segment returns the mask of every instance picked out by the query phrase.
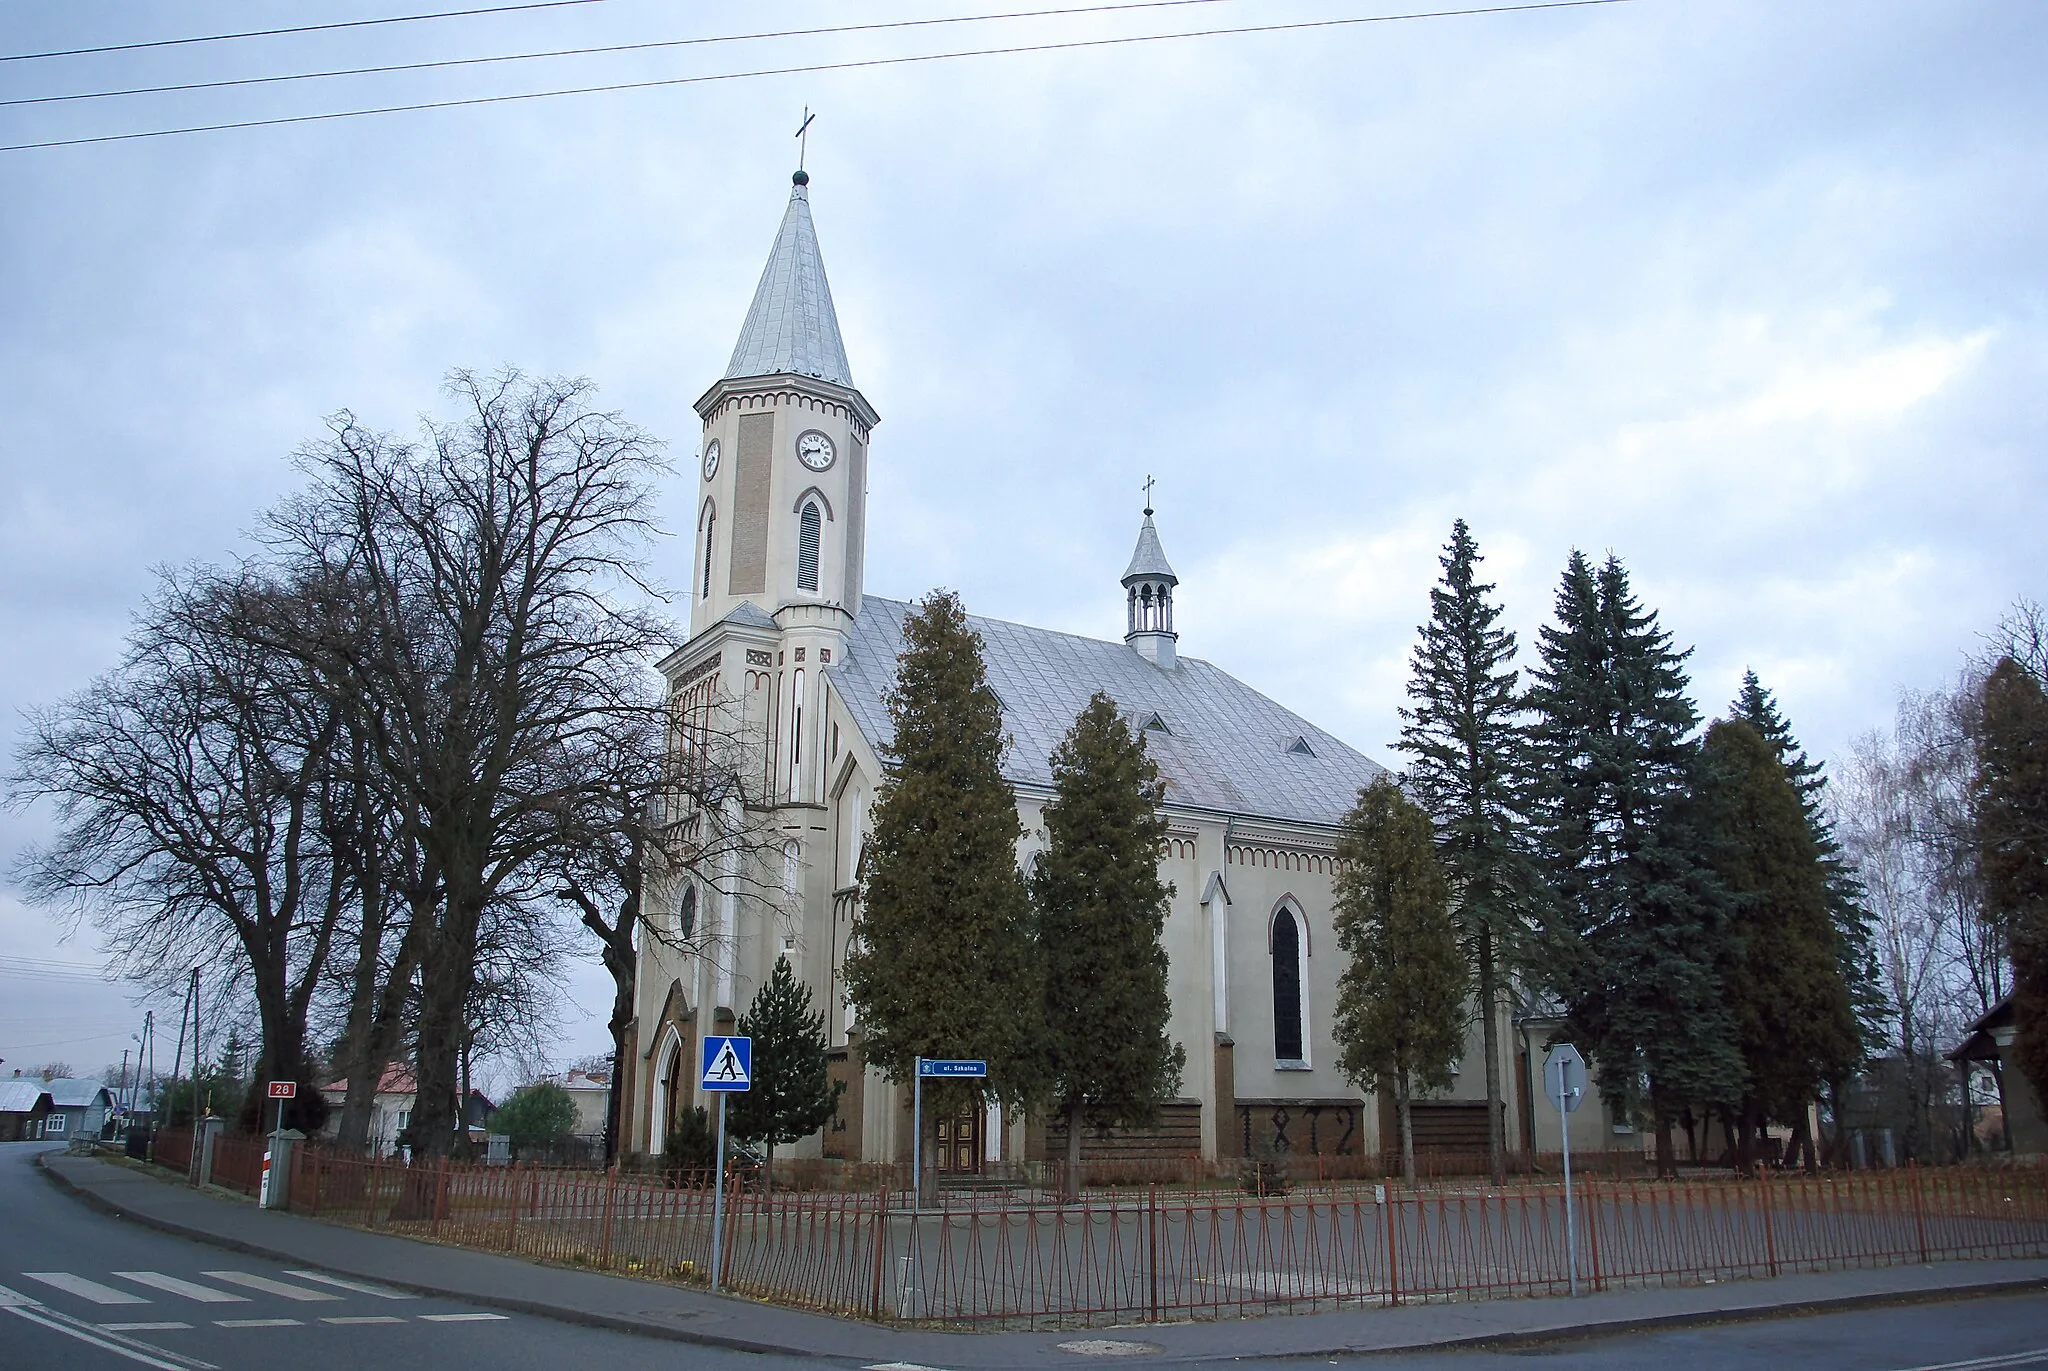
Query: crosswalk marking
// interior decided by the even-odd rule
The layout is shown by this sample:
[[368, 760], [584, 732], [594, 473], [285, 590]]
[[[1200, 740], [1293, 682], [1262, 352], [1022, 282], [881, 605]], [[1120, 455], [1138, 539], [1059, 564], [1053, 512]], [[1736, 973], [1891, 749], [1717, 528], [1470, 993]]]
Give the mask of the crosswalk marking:
[[502, 1314], [479, 1312], [468, 1312], [464, 1313], [428, 1314], [419, 1316], [423, 1321], [446, 1322], [491, 1321], [505, 1320], [508, 1316]]
[[366, 1316], [324, 1316], [320, 1321], [327, 1324], [348, 1326], [359, 1325], [400, 1324], [406, 1321], [402, 1317], [389, 1315], [370, 1315]]
[[215, 1326], [223, 1328], [265, 1328], [303, 1326], [303, 1321], [289, 1318], [268, 1318], [264, 1319], [214, 1320]]
[[419, 1298], [414, 1294], [358, 1281], [345, 1279], [317, 1271], [301, 1269], [289, 1269], [286, 1275], [388, 1300], [410, 1300]]
[[178, 1321], [147, 1321], [143, 1322], [116, 1322], [102, 1323], [96, 1326], [103, 1331], [120, 1332], [187, 1330], [193, 1328], [190, 1323]]
[[342, 1296], [313, 1290], [245, 1272], [231, 1271], [205, 1271], [204, 1275], [265, 1293], [304, 1302], [341, 1300]]
[[121, 1278], [200, 1302], [211, 1303], [247, 1302], [246, 1296], [218, 1290], [153, 1271], [118, 1271], [111, 1273]]
[[148, 1299], [64, 1272], [49, 1272], [41, 1273], [23, 1272], [22, 1276], [100, 1305], [125, 1305], [151, 1303]]

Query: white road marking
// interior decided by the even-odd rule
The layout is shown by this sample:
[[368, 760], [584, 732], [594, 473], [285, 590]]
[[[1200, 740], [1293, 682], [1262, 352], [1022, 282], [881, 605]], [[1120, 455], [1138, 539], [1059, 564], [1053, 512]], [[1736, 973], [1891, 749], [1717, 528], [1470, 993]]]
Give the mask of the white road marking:
[[263, 1328], [304, 1326], [302, 1320], [287, 1318], [216, 1320], [213, 1325], [223, 1328]]
[[24, 1271], [23, 1276], [100, 1305], [146, 1304], [152, 1302], [145, 1298], [64, 1272], [29, 1273]]
[[889, 1362], [874, 1364], [863, 1367], [861, 1371], [943, 1371], [943, 1369], [907, 1362]]
[[402, 1317], [386, 1315], [370, 1315], [366, 1316], [325, 1316], [320, 1321], [327, 1324], [348, 1326], [359, 1325], [400, 1324], [406, 1321]]
[[183, 1297], [206, 1303], [247, 1302], [247, 1297], [210, 1288], [152, 1271], [115, 1271], [113, 1275]]
[[370, 1295], [389, 1300], [414, 1300], [417, 1295], [364, 1282], [350, 1280], [311, 1270], [291, 1269], [286, 1274], [302, 1279], [336, 1287], [356, 1293]]
[[506, 1319], [510, 1316], [496, 1313], [476, 1312], [467, 1312], [463, 1313], [427, 1314], [419, 1316], [422, 1320], [440, 1322], [495, 1321]]
[[160, 1331], [169, 1330], [188, 1330], [192, 1328], [191, 1323], [176, 1321], [156, 1321], [152, 1322], [121, 1322], [103, 1323], [96, 1326], [103, 1331], [116, 1332]]
[[249, 1273], [234, 1271], [208, 1271], [201, 1274], [262, 1292], [304, 1302], [321, 1301], [338, 1301], [343, 1297], [322, 1291], [316, 1291]]
[[36, 1304], [37, 1302], [25, 1295], [4, 1286], [0, 1286], [0, 1308], [8, 1308]]
[[1904, 1369], [1906, 1371], [1995, 1371], [1999, 1368], [2018, 1367], [2048, 1361], [2048, 1347], [2026, 1351], [1992, 1355], [1980, 1358]]
[[133, 1340], [118, 1332], [101, 1331], [70, 1316], [32, 1301], [0, 1305], [0, 1309], [28, 1321], [162, 1371], [220, 1371], [215, 1365]]

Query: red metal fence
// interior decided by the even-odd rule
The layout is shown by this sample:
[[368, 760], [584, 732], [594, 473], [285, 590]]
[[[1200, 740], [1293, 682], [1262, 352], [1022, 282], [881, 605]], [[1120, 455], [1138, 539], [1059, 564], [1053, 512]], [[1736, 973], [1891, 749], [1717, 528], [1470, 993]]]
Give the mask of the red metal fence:
[[166, 1127], [157, 1131], [152, 1138], [152, 1160], [158, 1165], [186, 1174], [191, 1171], [191, 1152], [193, 1132], [189, 1127], [177, 1128]]
[[[729, 1181], [724, 1286], [778, 1302], [885, 1321], [1057, 1326], [1163, 1318], [1199, 1318], [1391, 1303], [1426, 1297], [1561, 1293], [1568, 1283], [1563, 1193], [1555, 1183], [1425, 1189], [1351, 1183], [1263, 1197], [1152, 1186], [1120, 1193], [1092, 1191], [1070, 1205], [1037, 1191], [948, 1193], [942, 1206], [914, 1212], [900, 1189], [761, 1192]], [[1949, 1170], [1681, 1182], [1590, 1180], [1575, 1193], [1582, 1281], [1594, 1289], [1965, 1258], [2048, 1256], [2048, 1170]], [[290, 1204], [298, 1213], [435, 1240], [669, 1280], [708, 1281], [713, 1197], [704, 1174], [666, 1180], [572, 1171], [355, 1159], [303, 1150], [294, 1161]]]

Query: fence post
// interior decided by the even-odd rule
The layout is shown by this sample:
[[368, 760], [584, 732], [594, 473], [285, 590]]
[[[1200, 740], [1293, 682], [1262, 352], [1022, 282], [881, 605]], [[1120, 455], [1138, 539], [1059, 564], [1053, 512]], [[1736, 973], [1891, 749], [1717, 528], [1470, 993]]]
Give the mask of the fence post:
[[615, 1169], [607, 1172], [601, 1238], [599, 1264], [609, 1269], [611, 1258], [613, 1222], [615, 1209], [616, 1173]]
[[1401, 1301], [1398, 1258], [1397, 1223], [1395, 1212], [1398, 1201], [1391, 1179], [1384, 1187], [1387, 1237], [1387, 1250], [1390, 1305], [1399, 1305]]
[[1776, 1255], [1770, 1179], [1767, 1167], [1760, 1161], [1757, 1165], [1757, 1191], [1761, 1209], [1765, 1241], [1768, 1276], [1775, 1278], [1780, 1274]]
[[889, 1181], [885, 1170], [879, 1181], [876, 1194], [875, 1227], [873, 1250], [873, 1276], [869, 1318], [876, 1322], [880, 1322], [884, 1274], [887, 1262], [888, 1246], [887, 1242]]
[[1156, 1323], [1160, 1320], [1158, 1257], [1158, 1224], [1159, 1212], [1157, 1183], [1150, 1187], [1148, 1207], [1148, 1265], [1150, 1321]]
[[367, 1226], [373, 1229], [377, 1226], [378, 1197], [381, 1192], [383, 1164], [384, 1160], [381, 1151], [372, 1156], [370, 1187], [367, 1199], [368, 1207]]
[[430, 1226], [430, 1235], [437, 1239], [439, 1234], [446, 1194], [448, 1158], [444, 1155], [436, 1159], [434, 1182], [434, 1196]]
[[1601, 1265], [1599, 1241], [1599, 1216], [1598, 1185], [1590, 1172], [1585, 1179], [1582, 1199], [1588, 1238], [1592, 1288], [1597, 1293], [1605, 1289]]
[[506, 1250], [515, 1254], [518, 1249], [518, 1229], [523, 1200], [520, 1190], [518, 1169], [516, 1163], [508, 1167], [508, 1174], [506, 1178], [506, 1196], [508, 1201], [509, 1221]]
[[1913, 1202], [1920, 1262], [1925, 1265], [1930, 1259], [1925, 1225], [1924, 1206], [1924, 1178], [1915, 1158], [1908, 1162], [1913, 1180]]

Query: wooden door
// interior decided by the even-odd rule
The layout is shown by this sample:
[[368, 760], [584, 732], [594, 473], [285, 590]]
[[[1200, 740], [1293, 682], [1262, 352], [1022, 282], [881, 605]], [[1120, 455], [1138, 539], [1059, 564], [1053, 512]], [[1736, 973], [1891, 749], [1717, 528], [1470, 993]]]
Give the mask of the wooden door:
[[981, 1115], [978, 1109], [971, 1108], [952, 1118], [942, 1117], [937, 1121], [937, 1170], [943, 1174], [973, 1174], [981, 1171]]

